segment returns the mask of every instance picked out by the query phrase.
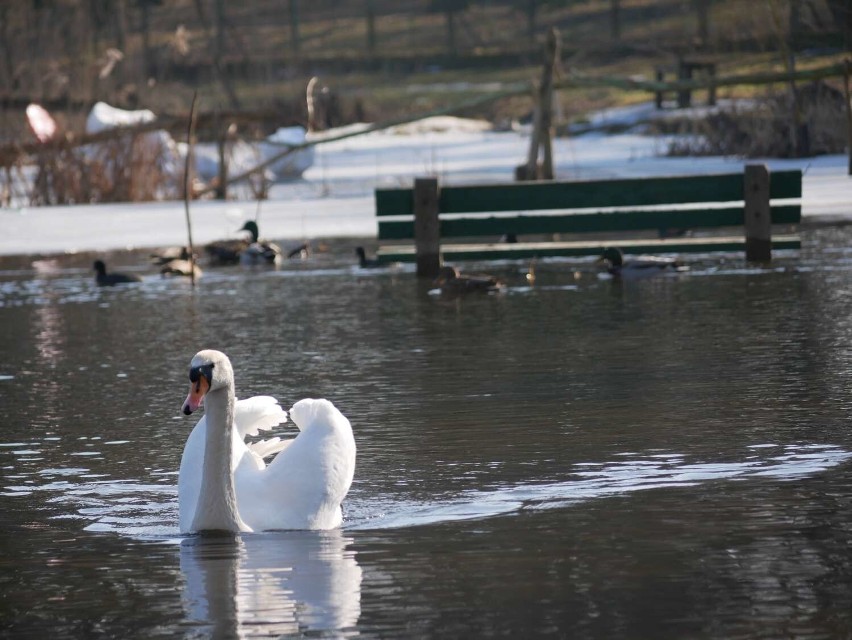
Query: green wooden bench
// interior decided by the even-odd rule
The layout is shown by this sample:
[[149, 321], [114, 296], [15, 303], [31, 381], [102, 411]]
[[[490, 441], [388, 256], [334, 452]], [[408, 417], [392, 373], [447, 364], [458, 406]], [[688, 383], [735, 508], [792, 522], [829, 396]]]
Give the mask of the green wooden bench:
[[[443, 261], [508, 259], [556, 256], [598, 255], [607, 245], [621, 248], [625, 253], [676, 253], [745, 250], [747, 260], [769, 261], [772, 249], [798, 249], [801, 243], [796, 233], [772, 236], [772, 226], [795, 225], [801, 222], [801, 170], [769, 172], [765, 165], [747, 165], [745, 173], [576, 182], [558, 181], [440, 187], [436, 178], [418, 178], [413, 188], [375, 190], [379, 242], [395, 241], [378, 247], [377, 259], [382, 262], [417, 262], [419, 275], [432, 277]], [[691, 237], [661, 238], [663, 230], [692, 230]], [[723, 235], [725, 226], [746, 228], [735, 235]], [[499, 242], [500, 236], [515, 235], [520, 242]], [[794, 202], [775, 203], [781, 199]]]

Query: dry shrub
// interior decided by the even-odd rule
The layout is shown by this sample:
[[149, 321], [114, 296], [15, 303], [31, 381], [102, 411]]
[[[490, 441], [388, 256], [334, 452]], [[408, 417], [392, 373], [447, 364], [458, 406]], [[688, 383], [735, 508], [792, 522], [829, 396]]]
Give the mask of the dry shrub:
[[680, 120], [670, 133], [683, 134], [670, 143], [668, 150], [669, 156], [721, 155], [725, 156], [786, 158], [841, 153], [845, 151], [847, 140], [847, 126], [843, 94], [824, 83], [813, 83], [797, 90], [800, 119], [797, 128], [792, 97], [789, 92], [772, 94], [760, 99], [715, 112], [699, 120]]
[[177, 198], [181, 196], [182, 170], [175, 151], [169, 145], [161, 144], [151, 134], [127, 135], [96, 145], [72, 149], [64, 148], [42, 154], [38, 159], [38, 170], [30, 199], [33, 205], [70, 204], [109, 202], [137, 202]]

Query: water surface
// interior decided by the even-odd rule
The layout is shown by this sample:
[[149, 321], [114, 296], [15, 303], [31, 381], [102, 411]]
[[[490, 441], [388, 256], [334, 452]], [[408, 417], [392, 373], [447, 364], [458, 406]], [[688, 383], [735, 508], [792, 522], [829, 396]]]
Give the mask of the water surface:
[[[258, 636], [473, 637], [482, 635], [628, 638], [843, 637], [852, 635], [852, 395], [852, 232], [844, 229], [806, 230], [803, 251], [781, 254], [770, 267], [748, 266], [736, 255], [698, 256], [684, 275], [621, 284], [599, 277], [592, 261], [540, 261], [535, 286], [527, 286], [525, 262], [464, 266], [492, 270], [510, 283], [503, 294], [445, 299], [405, 268], [376, 272], [353, 269], [349, 243], [331, 243], [330, 252], [273, 271], [208, 270], [197, 287], [149, 274], [140, 255], [116, 254], [109, 263], [145, 274], [142, 284], [100, 290], [94, 286], [88, 255], [0, 264], [0, 397], [3, 413], [1, 447], [0, 630], [10, 637], [253, 637]], [[226, 351], [235, 365], [238, 395], [274, 394], [286, 407], [305, 396], [328, 397], [351, 419], [358, 448], [357, 468], [341, 531], [281, 532], [221, 538], [181, 537], [177, 529], [177, 471], [183, 444], [195, 419], [180, 415], [189, 359], [206, 346]]]

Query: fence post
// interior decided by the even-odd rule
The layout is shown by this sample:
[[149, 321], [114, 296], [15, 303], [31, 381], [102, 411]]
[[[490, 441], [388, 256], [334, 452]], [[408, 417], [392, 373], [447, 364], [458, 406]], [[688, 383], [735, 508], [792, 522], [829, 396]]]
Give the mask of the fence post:
[[744, 213], [746, 252], [746, 261], [765, 262], [771, 260], [771, 222], [770, 199], [770, 177], [768, 167], [762, 164], [751, 164], [745, 166], [744, 182]]
[[413, 195], [414, 201], [414, 230], [416, 255], [417, 277], [436, 278], [441, 267], [440, 250], [439, 193], [438, 179], [433, 177], [415, 179]]

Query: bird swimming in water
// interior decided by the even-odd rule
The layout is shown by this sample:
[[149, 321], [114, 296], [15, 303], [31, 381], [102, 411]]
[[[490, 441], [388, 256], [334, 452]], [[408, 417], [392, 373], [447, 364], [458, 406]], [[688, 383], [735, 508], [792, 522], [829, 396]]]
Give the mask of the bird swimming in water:
[[96, 260], [93, 264], [93, 268], [96, 273], [96, 283], [100, 286], [110, 286], [118, 284], [141, 282], [142, 280], [139, 276], [131, 274], [117, 273], [107, 273], [106, 264], [101, 260]]
[[487, 275], [471, 275], [461, 274], [457, 268], [450, 266], [444, 266], [440, 270], [434, 284], [440, 288], [442, 293], [449, 294], [461, 294], [475, 292], [491, 292], [501, 290], [505, 288], [505, 283], [493, 276]]
[[164, 276], [181, 276], [199, 278], [202, 274], [202, 270], [198, 267], [197, 260], [197, 256], [191, 254], [189, 247], [184, 246], [182, 247], [174, 247], [150, 254], [150, 259], [153, 264], [160, 267], [160, 273]]
[[615, 247], [607, 247], [603, 252], [598, 261], [605, 263], [607, 272], [616, 278], [638, 279], [657, 275], [668, 272], [680, 272], [689, 269], [674, 258], [668, 258], [653, 256], [641, 256], [631, 260], [625, 261], [621, 250]]
[[185, 246], [179, 247], [172, 247], [155, 252], [149, 253], [149, 258], [152, 264], [156, 266], [162, 266], [176, 260], [190, 260], [190, 252], [189, 247]]
[[164, 276], [192, 277], [195, 279], [200, 278], [203, 272], [195, 262], [190, 260], [180, 260], [176, 259], [163, 264], [160, 269], [160, 273]]
[[209, 264], [218, 266], [235, 265], [240, 263], [242, 254], [252, 243], [256, 243], [258, 239], [258, 225], [253, 221], [247, 221], [237, 232], [249, 231], [249, 237], [232, 238], [210, 242], [204, 248], [209, 260]]
[[355, 247], [355, 252], [359, 260], [359, 267], [363, 269], [376, 268], [386, 266], [374, 258], [367, 258], [365, 250], [362, 246]]

